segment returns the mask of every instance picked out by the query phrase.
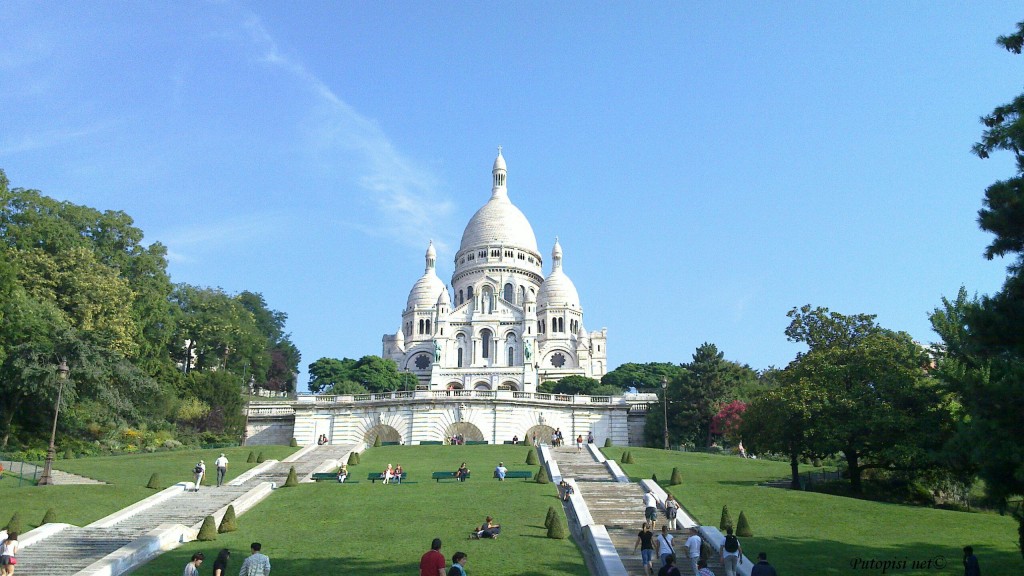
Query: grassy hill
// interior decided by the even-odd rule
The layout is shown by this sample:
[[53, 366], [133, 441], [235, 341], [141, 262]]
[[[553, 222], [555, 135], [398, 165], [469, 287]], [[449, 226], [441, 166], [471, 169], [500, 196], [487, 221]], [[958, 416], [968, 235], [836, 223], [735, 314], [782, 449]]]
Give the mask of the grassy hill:
[[[1016, 522], [1010, 517], [987, 513], [968, 513], [892, 504], [758, 486], [763, 481], [789, 476], [787, 463], [694, 453], [666, 452], [654, 449], [629, 448], [637, 463], [621, 467], [634, 479], [649, 478], [655, 472], [662, 486], [673, 494], [701, 523], [718, 526], [723, 505], [728, 505], [734, 522], [743, 510], [752, 526], [754, 537], [741, 539], [745, 554], [753, 558], [763, 550], [781, 574], [881, 574], [881, 569], [864, 569], [857, 561], [907, 561], [904, 569], [889, 569], [888, 574], [911, 575], [962, 574], [962, 546], [973, 545], [986, 575], [1018, 576], [1024, 572], [1024, 564], [1016, 547]], [[679, 467], [683, 481], [682, 485], [668, 486], [672, 468]], [[620, 459], [623, 448], [610, 448], [603, 451], [609, 458]], [[915, 570], [914, 560], [924, 564]]]

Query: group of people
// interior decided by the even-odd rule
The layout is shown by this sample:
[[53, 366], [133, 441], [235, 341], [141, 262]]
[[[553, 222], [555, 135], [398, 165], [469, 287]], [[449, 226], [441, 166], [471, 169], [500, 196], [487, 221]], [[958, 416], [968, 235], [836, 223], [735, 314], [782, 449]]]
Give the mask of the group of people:
[[[258, 542], [253, 542], [250, 546], [250, 555], [244, 562], [239, 572], [240, 576], [269, 576], [271, 569], [270, 559], [261, 552], [262, 545]], [[222, 549], [218, 554], [213, 564], [213, 576], [226, 576], [230, 550]], [[183, 576], [198, 576], [200, 567], [206, 558], [202, 552], [196, 552], [184, 568]]]
[[[655, 535], [650, 524], [645, 521], [634, 545], [634, 553], [639, 547], [645, 575], [654, 576], [653, 560], [656, 555], [660, 560], [661, 566], [657, 576], [677, 576], [681, 573], [675, 563], [679, 555], [674, 548], [674, 537], [668, 530], [668, 525], [663, 525], [660, 533]], [[703, 542], [697, 527], [689, 528], [690, 536], [684, 541], [685, 556], [689, 561], [692, 572], [698, 576], [715, 576], [708, 567], [706, 557], [702, 555]], [[736, 576], [738, 567], [743, 561], [742, 549], [731, 527], [727, 527], [726, 538], [720, 550], [720, 557], [726, 576]], [[762, 552], [758, 558], [758, 564], [754, 566], [751, 572], [751, 576], [776, 576], [774, 569], [767, 561], [766, 554]]]
[[464, 435], [460, 434], [456, 434], [447, 439], [450, 445], [465, 445], [465, 439]]
[[322, 434], [318, 437], [317, 444], [318, 445], [324, 445], [329, 444], [329, 440], [326, 434]]
[[[399, 464], [393, 468], [390, 462], [384, 472], [382, 472], [380, 477], [383, 479], [383, 483], [387, 484], [391, 483], [400, 484], [404, 473], [403, 467]], [[346, 474], [347, 476], [347, 469]]]
[[[221, 487], [224, 483], [227, 469], [229, 461], [225, 454], [221, 453], [214, 463], [217, 475], [216, 480], [216, 486]], [[199, 460], [193, 469], [194, 479], [194, 491], [198, 492], [201, 483], [205, 475], [207, 469], [204, 460]]]

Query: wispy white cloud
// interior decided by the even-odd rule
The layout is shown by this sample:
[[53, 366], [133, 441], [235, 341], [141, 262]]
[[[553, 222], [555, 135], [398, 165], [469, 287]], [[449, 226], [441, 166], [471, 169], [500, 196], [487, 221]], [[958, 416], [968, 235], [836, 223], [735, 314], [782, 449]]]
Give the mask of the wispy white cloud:
[[158, 234], [155, 238], [168, 247], [167, 260], [176, 263], [188, 263], [194, 260], [193, 254], [214, 247], [220, 250], [229, 245], [245, 243], [266, 235], [267, 231], [280, 224], [280, 217], [276, 215], [247, 214], [243, 217], [239, 217], [172, 230], [164, 234]]
[[98, 124], [92, 126], [73, 128], [62, 128], [38, 131], [0, 138], [0, 156], [10, 155], [62, 145], [84, 137], [103, 131], [106, 127]]
[[352, 227], [372, 236], [386, 237], [396, 242], [422, 248], [428, 238], [433, 238], [439, 251], [446, 252], [449, 244], [444, 240], [453, 202], [438, 192], [437, 180], [433, 175], [399, 152], [388, 137], [373, 120], [364, 116], [343, 100], [323, 81], [305, 67], [298, 58], [284, 54], [277, 43], [255, 15], [248, 14], [243, 25], [258, 50], [259, 62], [288, 72], [315, 96], [326, 112], [324, 118], [318, 118], [316, 133], [317, 145], [324, 148], [339, 148], [359, 154], [360, 173], [354, 182], [368, 193], [380, 216], [379, 220], [371, 224], [353, 222]]

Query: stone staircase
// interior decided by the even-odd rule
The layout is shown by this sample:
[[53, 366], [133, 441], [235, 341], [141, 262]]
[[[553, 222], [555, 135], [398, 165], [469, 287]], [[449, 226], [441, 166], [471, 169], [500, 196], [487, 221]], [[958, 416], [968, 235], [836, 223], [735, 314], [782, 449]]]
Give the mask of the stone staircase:
[[[561, 447], [551, 449], [563, 477], [575, 479], [579, 493], [586, 503], [595, 523], [604, 525], [629, 575], [643, 576], [644, 572], [639, 551], [632, 552], [644, 519], [643, 490], [638, 483], [617, 483], [603, 464], [595, 461], [588, 452], [577, 453], [575, 447]], [[677, 566], [682, 574], [693, 574], [686, 556], [683, 544], [688, 534], [684, 531], [675, 531], [673, 545], [678, 554]], [[713, 555], [709, 560], [709, 567], [716, 574], [725, 574], [718, 558]], [[657, 533], [666, 520], [663, 513], [659, 513]], [[657, 557], [654, 562], [655, 574], [661, 566]]]
[[286, 480], [290, 467], [294, 466], [300, 479], [328, 461], [340, 459], [353, 446], [321, 446], [309, 452], [295, 462], [279, 462], [264, 472], [236, 485], [226, 484], [220, 488], [203, 486], [198, 492], [181, 492], [160, 503], [139, 512], [107, 528], [93, 526], [69, 527], [62, 531], [20, 551], [17, 571], [20, 576], [72, 576], [107, 555], [127, 545], [162, 524], [181, 524], [198, 528], [206, 516], [213, 514], [263, 482], [274, 482], [280, 485]]

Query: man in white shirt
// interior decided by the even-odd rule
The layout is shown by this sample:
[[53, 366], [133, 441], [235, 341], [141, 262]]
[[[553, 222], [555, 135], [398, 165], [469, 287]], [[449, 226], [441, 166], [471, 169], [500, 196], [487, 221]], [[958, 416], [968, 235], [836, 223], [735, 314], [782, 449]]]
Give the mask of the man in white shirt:
[[643, 501], [645, 508], [645, 519], [650, 525], [652, 530], [654, 530], [657, 517], [657, 511], [658, 501], [652, 492], [646, 492], [643, 497]]
[[508, 471], [506, 467], [503, 464], [503, 462], [499, 462], [499, 464], [495, 470], [495, 476], [500, 480], [498, 481], [503, 481]]
[[221, 453], [219, 458], [215, 459], [215, 464], [217, 471], [217, 487], [222, 486], [225, 478], [227, 467], [229, 462], [224, 453]]
[[685, 544], [694, 575], [698, 573], [698, 561], [700, 557], [702, 544], [702, 540], [699, 534], [697, 526], [691, 529], [691, 536], [686, 540]]
[[673, 544], [674, 537], [667, 532], [667, 525], [663, 525], [660, 534], [656, 537], [655, 542], [656, 550], [661, 562], [662, 566], [667, 566], [667, 557], [675, 555]]
[[271, 565], [268, 557], [261, 553], [261, 545], [258, 541], [251, 544], [251, 555], [244, 561], [240, 571], [240, 576], [269, 576], [271, 569]]

